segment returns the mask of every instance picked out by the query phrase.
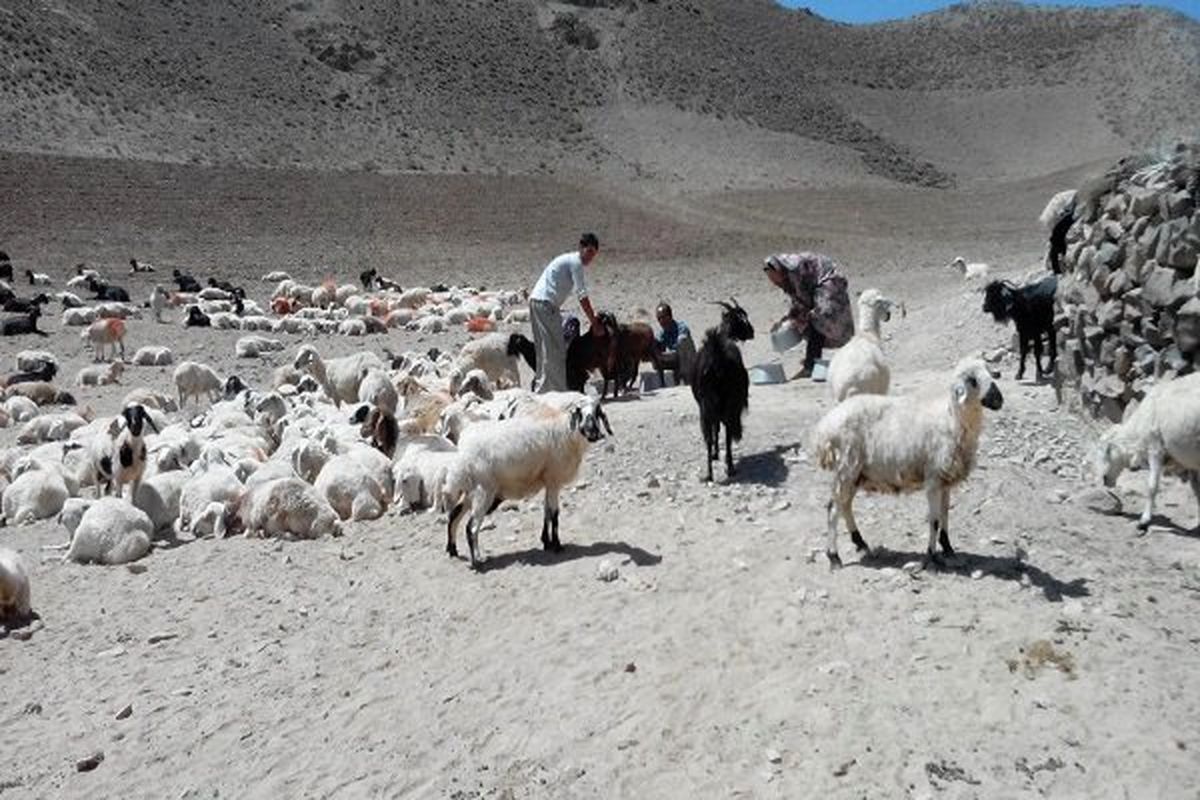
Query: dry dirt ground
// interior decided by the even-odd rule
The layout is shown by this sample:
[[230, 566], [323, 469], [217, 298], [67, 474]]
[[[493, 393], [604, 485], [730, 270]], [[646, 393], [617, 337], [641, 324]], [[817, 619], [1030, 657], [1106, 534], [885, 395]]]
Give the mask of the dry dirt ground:
[[[950, 530], [961, 555], [943, 572], [909, 572], [925, 541], [924, 498], [863, 497], [857, 504], [865, 538], [887, 550], [864, 564], [842, 538], [843, 570], [831, 574], [822, 553], [827, 478], [810, 464], [801, 443], [830, 402], [826, 385], [804, 381], [753, 388], [735, 479], [705, 486], [696, 408], [686, 389], [670, 389], [609, 404], [614, 436], [593, 449], [562, 510], [563, 554], [539, 550], [540, 499], [503, 508], [481, 536], [488, 565], [480, 575], [443, 552], [444, 521], [423, 513], [349, 525], [345, 537], [298, 543], [235, 539], [163, 543], [133, 570], [43, 562], [41, 548], [65, 539], [54, 523], [0, 530], [0, 544], [20, 550], [32, 567], [34, 605], [42, 624], [28, 640], [0, 639], [0, 797], [10, 798], [421, 797], [1200, 797], [1200, 727], [1200, 546], [1190, 492], [1168, 480], [1157, 525], [1138, 538], [1132, 517], [1099, 517], [1071, 500], [1088, 482], [1081, 465], [1096, 429], [1056, 408], [1050, 388], [1014, 381], [1011, 359], [1001, 365], [1005, 408], [989, 415], [977, 471], [953, 499]], [[1, 156], [0, 248], [61, 282], [79, 260], [119, 276], [128, 257], [246, 282], [260, 301], [270, 290], [256, 278], [274, 268], [313, 280], [331, 268], [346, 282], [368, 263], [408, 284], [439, 280], [519, 288], [584, 228], [597, 228], [605, 245], [592, 279], [595, 301], [625, 314], [668, 296], [695, 331], [716, 322], [713, 300], [736, 294], [761, 334], [745, 348], [750, 364], [772, 359], [764, 334], [785, 304], [757, 267], [768, 252], [815, 247], [842, 260], [856, 290], [874, 285], [906, 301], [910, 314], [887, 329], [896, 392], [939, 386], [957, 358], [1006, 344], [1010, 335], [979, 314], [980, 298], [943, 267], [958, 252], [1016, 276], [1041, 261], [1036, 215], [1048, 193], [1079, 178], [1076, 171], [968, 192], [875, 187], [804, 192], [644, 193], [534, 178], [408, 177], [240, 171]], [[234, 332], [197, 332], [144, 320], [130, 324], [129, 345], [157, 343], [257, 382], [299, 346], [260, 363], [233, 359]], [[421, 339], [410, 333], [316, 342], [323, 353], [461, 345], [462, 332]], [[63, 356], [68, 377], [88, 360], [76, 331], [49, 319], [50, 340], [0, 343], [5, 370], [19, 347], [45, 344]], [[131, 384], [169, 389], [169, 368], [130, 368], [123, 387], [79, 390], [81, 401], [109, 414]], [[1127, 512], [1139, 508], [1141, 474], [1122, 480]], [[615, 582], [596, 579], [603, 561], [618, 565]], [[79, 773], [76, 762], [102, 751], [103, 763]], [[117, 278], [144, 296], [149, 282]]]

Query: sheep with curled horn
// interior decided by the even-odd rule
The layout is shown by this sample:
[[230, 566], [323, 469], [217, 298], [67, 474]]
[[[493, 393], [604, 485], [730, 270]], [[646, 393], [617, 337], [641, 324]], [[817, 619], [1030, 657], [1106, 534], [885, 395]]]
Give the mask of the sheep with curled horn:
[[731, 302], [717, 301], [723, 310], [721, 321], [717, 327], [708, 329], [697, 356], [690, 381], [693, 396], [699, 406], [701, 426], [706, 448], [706, 480], [712, 481], [712, 461], [720, 459], [720, 429], [724, 424], [726, 446], [725, 459], [727, 479], [735, 473], [731, 450], [733, 441], [740, 441], [742, 430], [742, 417], [748, 408], [749, 378], [737, 342], [753, 339], [754, 329], [745, 310], [733, 298]]

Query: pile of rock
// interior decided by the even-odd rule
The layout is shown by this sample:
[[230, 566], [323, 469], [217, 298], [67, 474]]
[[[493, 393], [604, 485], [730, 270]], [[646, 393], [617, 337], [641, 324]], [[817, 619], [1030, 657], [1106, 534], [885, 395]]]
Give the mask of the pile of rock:
[[1129, 404], [1141, 399], [1153, 382], [1192, 372], [1200, 358], [1200, 197], [1200, 145], [1179, 145], [1167, 160], [1143, 157], [1124, 159], [1104, 175], [1078, 190], [1073, 206], [1074, 221], [1068, 231], [1057, 300], [1060, 372], [1065, 388], [1075, 386], [1082, 406], [1096, 415], [1118, 422]]

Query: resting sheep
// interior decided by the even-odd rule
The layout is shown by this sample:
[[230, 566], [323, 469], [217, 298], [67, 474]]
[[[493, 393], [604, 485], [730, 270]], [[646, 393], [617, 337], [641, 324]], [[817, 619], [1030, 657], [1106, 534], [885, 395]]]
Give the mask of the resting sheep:
[[588, 446], [612, 432], [599, 401], [591, 397], [581, 397], [567, 412], [546, 409], [540, 416], [474, 424], [464, 431], [457, 458], [449, 468], [445, 488], [446, 501], [452, 506], [447, 527], [447, 554], [457, 557], [456, 530], [463, 515], [469, 517], [466, 528], [471, 566], [480, 567], [477, 536], [484, 519], [503, 499], [518, 500], [544, 489], [544, 513], [541, 540], [545, 550], [561, 550], [558, 527], [560, 491], [574, 480]]
[[25, 524], [54, 517], [60, 513], [70, 494], [69, 490], [62, 474], [56, 470], [47, 468], [33, 459], [24, 459], [14, 470], [13, 482], [4, 489], [0, 504], [3, 514], [3, 522], [8, 525]]
[[[384, 515], [391, 498], [391, 483], [390, 460], [377, 450], [360, 447], [348, 453], [336, 456], [329, 460], [314, 482], [316, 493], [326, 501], [343, 520], [372, 520]], [[380, 480], [386, 474], [387, 486]]]
[[173, 363], [173, 354], [169, 348], [161, 346], [143, 346], [136, 351], [131, 362], [136, 366], [165, 366]]
[[81, 368], [76, 377], [76, 386], [102, 386], [120, 383], [120, 378], [124, 370], [123, 362], [116, 361], [103, 366], [93, 366]]
[[1146, 504], [1138, 522], [1138, 528], [1145, 532], [1152, 520], [1161, 476], [1166, 471], [1181, 473], [1187, 478], [1200, 507], [1200, 372], [1155, 385], [1127, 419], [1104, 433], [1093, 453], [1093, 462], [1105, 485], [1111, 488], [1125, 468], [1148, 465]]
[[324, 535], [340, 536], [342, 532], [339, 517], [313, 487], [298, 478], [290, 477], [259, 483], [246, 491], [238, 500], [228, 505], [224, 524], [230, 534], [244, 531], [247, 536], [276, 536], [283, 535], [300, 539], [313, 539]]
[[136, 561], [148, 553], [154, 528], [150, 518], [141, 510], [126, 502], [116, 498], [106, 497], [91, 504], [83, 514], [71, 537], [64, 561], [113, 565]]
[[0, 547], [0, 621], [5, 627], [24, 624], [32, 616], [30, 583], [27, 570], [19, 554], [7, 548]]
[[854, 337], [834, 354], [829, 366], [829, 382], [835, 401], [839, 402], [850, 396], [860, 394], [887, 394], [890, 384], [890, 372], [882, 347], [881, 323], [891, 320], [891, 310], [897, 305], [875, 289], [866, 289], [858, 298], [859, 318]]
[[963, 257], [959, 256], [953, 259], [948, 266], [949, 269], [956, 271], [967, 281], [986, 281], [990, 271], [990, 264], [979, 262], [967, 262]]
[[953, 554], [948, 534], [949, 490], [967, 478], [972, 470], [983, 422], [983, 408], [1000, 409], [1004, 399], [982, 361], [966, 359], [958, 364], [948, 394], [941, 389], [926, 396], [895, 396], [861, 395], [850, 397], [825, 414], [813, 431], [810, 448], [819, 467], [834, 473], [831, 496], [827, 504], [827, 555], [832, 569], [842, 566], [836, 547], [838, 516], [843, 515], [856, 549], [870, 553], [853, 516], [852, 503], [857, 491], [900, 493], [924, 489], [927, 498], [929, 530], [927, 558], [935, 564], [943, 563], [934, 546], [940, 543], [943, 554]]

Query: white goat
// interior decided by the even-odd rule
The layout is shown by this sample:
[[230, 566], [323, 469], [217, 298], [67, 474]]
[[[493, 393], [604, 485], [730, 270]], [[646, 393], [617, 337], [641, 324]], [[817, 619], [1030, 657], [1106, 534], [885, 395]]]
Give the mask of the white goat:
[[834, 473], [831, 497], [827, 505], [828, 529], [827, 554], [832, 569], [842, 566], [836, 547], [838, 512], [844, 516], [855, 548], [870, 553], [853, 515], [852, 504], [856, 491], [895, 493], [925, 490], [929, 512], [928, 559], [938, 565], [942, 562], [934, 547], [940, 543], [943, 553], [953, 554], [948, 535], [949, 490], [967, 477], [973, 468], [985, 408], [1000, 409], [1003, 398], [982, 361], [967, 358], [957, 365], [948, 394], [941, 390], [926, 396], [907, 397], [868, 395], [851, 396], [825, 414], [813, 431], [810, 447], [817, 465]]
[[[858, 298], [859, 317], [858, 328], [853, 338], [835, 353], [829, 365], [829, 382], [835, 401], [839, 402], [850, 396], [858, 394], [887, 394], [890, 383], [890, 372], [882, 347], [881, 323], [891, 320], [891, 310], [898, 305], [875, 289], [866, 289]], [[905, 308], [901, 305], [902, 314]]]
[[467, 535], [471, 566], [478, 569], [480, 563], [477, 536], [484, 519], [501, 499], [522, 499], [544, 489], [544, 513], [541, 540], [546, 550], [561, 550], [558, 532], [559, 497], [562, 487], [574, 480], [588, 445], [613, 432], [597, 398], [582, 397], [565, 413], [549, 409], [539, 416], [492, 422], [479, 422], [467, 428], [460, 442], [459, 456], [451, 466], [446, 479], [446, 500], [452, 505], [447, 528], [447, 553], [457, 557], [456, 528], [464, 514], [468, 516]]
[[1138, 529], [1145, 531], [1152, 521], [1160, 480], [1164, 471], [1178, 472], [1187, 478], [1200, 507], [1200, 372], [1155, 385], [1126, 421], [1105, 432], [1093, 453], [1093, 464], [1106, 486], [1112, 487], [1121, 473], [1128, 467], [1148, 466], [1146, 504], [1138, 522]]

